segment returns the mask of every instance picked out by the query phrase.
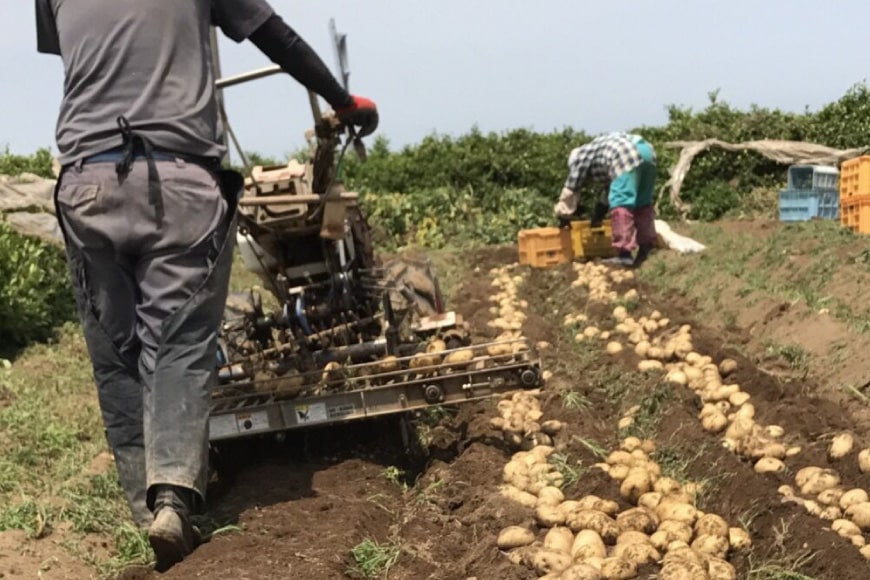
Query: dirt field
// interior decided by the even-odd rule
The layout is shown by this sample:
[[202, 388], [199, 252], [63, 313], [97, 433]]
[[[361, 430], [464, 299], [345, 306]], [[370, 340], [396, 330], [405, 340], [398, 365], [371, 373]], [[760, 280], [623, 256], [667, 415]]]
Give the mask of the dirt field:
[[[510, 275], [522, 277], [517, 299], [527, 302], [522, 332], [537, 345], [545, 368], [552, 373], [540, 396], [542, 420], [559, 420], [565, 425], [554, 439], [564, 498], [578, 500], [590, 494], [617, 502], [621, 511], [635, 506], [620, 493], [620, 482], [597, 467], [630, 435], [656, 442], [650, 457], [664, 476], [696, 489], [695, 507], [751, 534], [751, 548], [727, 550], [738, 577], [760, 580], [863, 579], [870, 577], [870, 564], [852, 541], [830, 530], [832, 523], [777, 491], [783, 484], [799, 489], [794, 476], [807, 465], [837, 470], [840, 488], [870, 490], [870, 476], [859, 469], [858, 452], [870, 445], [866, 388], [870, 381], [866, 350], [868, 305], [859, 301], [867, 264], [856, 260], [865, 250], [848, 243], [825, 245], [829, 229], [792, 231], [775, 224], [741, 222], [683, 230], [711, 246], [704, 256], [683, 257], [665, 253], [655, 257], [635, 279], [612, 284], [618, 300], [604, 304], [591, 301], [589, 289], [572, 285], [578, 274], [570, 264], [547, 271], [516, 267]], [[172, 571], [158, 576], [146, 567], [126, 569], [117, 579], [248, 578], [305, 578], [529, 579], [543, 576], [496, 547], [499, 531], [510, 525], [526, 526], [543, 539], [546, 530], [536, 522], [535, 510], [505, 498], [500, 492], [505, 466], [515, 452], [489, 422], [499, 414], [495, 400], [421, 418], [421, 431], [431, 454], [424, 463], [406, 456], [398, 445], [398, 428], [390, 422], [358, 424], [340, 430], [320, 431], [230, 454], [225, 474], [211, 492], [213, 525], [223, 530]], [[801, 452], [786, 458], [784, 472], [759, 474], [751, 462], [723, 446], [723, 434], [705, 430], [698, 419], [703, 403], [690, 388], [667, 382], [663, 372], [640, 372], [634, 346], [619, 333], [613, 307], [623, 305], [635, 320], [657, 311], [671, 329], [691, 324], [694, 350], [718, 363], [730, 357], [738, 368], [727, 380], [749, 395], [758, 425], [782, 427], [782, 443]], [[434, 256], [452, 290], [449, 305], [470, 320], [481, 341], [501, 333], [492, 326], [493, 269], [514, 263], [517, 251], [510, 247]], [[0, 578], [22, 578], [33, 562], [16, 556], [25, 544], [35, 551], [53, 538], [0, 545]], [[568, 314], [585, 314], [583, 326], [614, 334], [609, 340], [574, 338], [581, 328], [563, 324]], [[854, 449], [841, 459], [828, 459], [832, 437], [845, 431], [855, 436]], [[50, 578], [84, 577], [86, 566], [58, 561]], [[658, 578], [659, 564], [640, 565], [636, 578]], [[625, 345], [621, 353], [607, 355], [604, 346], [614, 339]], [[839, 268], [819, 272], [836, 255]], [[617, 425], [630, 414], [632, 425]]]

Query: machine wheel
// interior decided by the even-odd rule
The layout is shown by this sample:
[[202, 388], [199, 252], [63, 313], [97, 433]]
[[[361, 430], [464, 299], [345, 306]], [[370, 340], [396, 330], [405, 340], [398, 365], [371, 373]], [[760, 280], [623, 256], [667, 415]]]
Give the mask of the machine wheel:
[[409, 289], [416, 305], [422, 316], [429, 316], [438, 313], [438, 288], [437, 283], [429, 268], [428, 264], [401, 257], [390, 260], [383, 267], [385, 278], [385, 282], [397, 289], [391, 293], [394, 308], [402, 309], [407, 303], [405, 297], [398, 291], [403, 285]]

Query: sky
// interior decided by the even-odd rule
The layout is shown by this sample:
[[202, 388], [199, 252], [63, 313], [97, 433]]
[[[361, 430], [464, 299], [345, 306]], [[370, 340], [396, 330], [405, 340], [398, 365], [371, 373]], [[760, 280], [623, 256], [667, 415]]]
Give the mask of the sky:
[[[272, 0], [272, 7], [312, 45], [332, 70], [336, 71], [328, 25], [334, 17], [339, 31], [348, 35], [351, 92], [372, 98], [379, 106], [381, 121], [377, 134], [387, 136], [393, 148], [417, 142], [433, 132], [458, 136], [476, 125], [486, 132], [522, 127], [544, 132], [569, 126], [593, 133], [664, 123], [668, 103], [703, 108], [711, 91], [719, 89], [720, 98], [738, 107], [754, 104], [791, 111], [816, 110], [866, 79], [870, 61], [868, 42], [869, 1], [731, 0], [724, 2], [677, 0], [594, 2], [587, 0], [322, 0], [312, 1]], [[7, 145], [15, 153], [30, 153], [42, 146], [55, 150], [54, 131], [64, 75], [59, 57], [36, 54], [33, 3], [26, 0], [0, 0], [0, 149]], [[277, 75], [225, 91], [230, 122], [245, 150], [281, 157], [304, 145], [304, 133], [312, 124], [306, 91], [288, 75]], [[221, 36], [220, 49], [224, 77], [272, 65], [250, 42], [238, 44]]]

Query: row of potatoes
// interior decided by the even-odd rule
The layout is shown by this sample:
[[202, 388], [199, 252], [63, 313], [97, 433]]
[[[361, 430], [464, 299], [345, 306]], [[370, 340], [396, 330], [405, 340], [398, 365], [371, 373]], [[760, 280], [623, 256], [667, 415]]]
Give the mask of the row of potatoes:
[[[591, 495], [575, 500], [566, 498], [561, 489], [565, 477], [548, 461], [556, 449], [554, 438], [567, 427], [561, 422], [544, 418], [537, 392], [515, 393], [498, 403], [499, 417], [491, 419], [491, 425], [508, 433], [513, 444], [523, 446], [504, 467], [500, 494], [534, 511], [535, 526], [509, 526], [500, 533], [497, 542], [500, 549], [507, 551], [512, 561], [530, 567], [546, 580], [636, 579], [640, 565], [659, 563], [662, 567], [660, 578], [675, 580], [693, 579], [726, 580], [736, 579], [736, 572], [726, 559], [729, 551], [746, 549], [752, 543], [743, 528], [731, 528], [721, 516], [700, 512], [694, 505], [695, 485], [682, 486], [673, 479], [661, 477], [661, 469], [649, 456], [656, 449], [653, 441], [627, 437], [606, 462], [596, 466], [620, 483], [620, 496], [635, 507], [622, 510], [617, 502]], [[609, 279], [603, 284], [592, 281], [604, 300], [612, 297], [604, 292], [609, 286]], [[588, 265], [582, 268], [587, 275], [606, 272]], [[565, 319], [569, 325], [584, 319], [583, 314]], [[608, 338], [592, 333], [581, 335], [585, 338]]]
[[[716, 365], [711, 357], [700, 354], [694, 350], [690, 324], [666, 331], [670, 321], [657, 312], [634, 321], [622, 306], [615, 308], [612, 314], [617, 323], [614, 332], [625, 336], [641, 360], [637, 368], [642, 371], [663, 370], [669, 383], [691, 388], [704, 404], [698, 416], [703, 428], [710, 432], [723, 434], [723, 445], [728, 449], [754, 462], [754, 470], [759, 473], [783, 473], [786, 469], [785, 460], [800, 453], [801, 447], [783, 444], [784, 429], [776, 425], [763, 426], [755, 421], [755, 408], [748, 393], [742, 391], [739, 385], [729, 380], [738, 369], [737, 361], [725, 359]], [[840, 485], [840, 477], [835, 470], [811, 466], [799, 470], [795, 478], [800, 495], [792, 486], [782, 485], [779, 490], [786, 500], [798, 503], [810, 514], [831, 522], [831, 530], [848, 539], [859, 549], [864, 557], [870, 559], [870, 548], [863, 533], [870, 530], [870, 498], [865, 490], [858, 488], [848, 489]], [[855, 450], [854, 438], [849, 432], [834, 436], [827, 451], [830, 461], [842, 460]], [[857, 459], [862, 473], [870, 472], [870, 449], [862, 449]], [[605, 347], [608, 353], [616, 354], [624, 350], [621, 342], [613, 341]], [[630, 426], [632, 419], [630, 411], [620, 422], [620, 429]], [[586, 328], [585, 336], [604, 336], [603, 332]]]

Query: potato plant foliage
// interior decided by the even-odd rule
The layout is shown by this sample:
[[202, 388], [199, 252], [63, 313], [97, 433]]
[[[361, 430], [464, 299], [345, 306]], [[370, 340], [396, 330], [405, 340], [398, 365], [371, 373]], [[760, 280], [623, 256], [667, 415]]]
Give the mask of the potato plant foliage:
[[[379, 248], [387, 250], [410, 244], [432, 248], [513, 242], [519, 229], [556, 224], [551, 211], [567, 173], [567, 157], [571, 149], [591, 140], [592, 135], [570, 128], [543, 133], [520, 128], [500, 133], [485, 133], [476, 128], [461, 136], [430, 134], [417, 143], [393, 151], [384, 135], [370, 141], [367, 163], [361, 163], [350, 150], [342, 166], [342, 179], [348, 188], [359, 191]], [[668, 122], [663, 125], [633, 128], [655, 146], [659, 160], [659, 189], [663, 186], [680, 150], [663, 147], [668, 141], [716, 138], [731, 142], [764, 139], [803, 140], [841, 148], [870, 145], [870, 88], [858, 83], [839, 99], [815, 112], [792, 113], [756, 106], [740, 110], [719, 99], [718, 91], [710, 92], [708, 105], [700, 110], [674, 105], [667, 106]], [[41, 244], [19, 237], [5, 228], [0, 231], [0, 325], [4, 339], [15, 343], [45, 336], [48, 328], [72, 309], [62, 256], [53, 254]], [[681, 194], [693, 207], [691, 218], [709, 222], [740, 211], [756, 188], [783, 187], [787, 168], [753, 153], [738, 153], [710, 150], [695, 158]], [[34, 173], [51, 178], [51, 152], [45, 148], [30, 156], [14, 155], [7, 150], [0, 157], [0, 174]], [[596, 190], [586, 190], [582, 198], [587, 213]], [[252, 161], [263, 164], [276, 162], [260, 155], [250, 153]], [[661, 209], [663, 218], [674, 217], [665, 201]]]
[[57, 325], [73, 318], [75, 311], [73, 295], [70, 289], [66, 263], [62, 251], [34, 238], [20, 235], [0, 221], [0, 348], [15, 348], [33, 341], [49, 338]]

